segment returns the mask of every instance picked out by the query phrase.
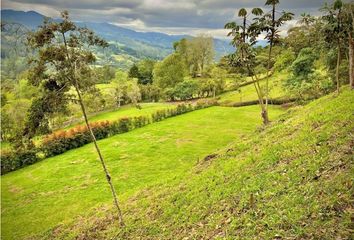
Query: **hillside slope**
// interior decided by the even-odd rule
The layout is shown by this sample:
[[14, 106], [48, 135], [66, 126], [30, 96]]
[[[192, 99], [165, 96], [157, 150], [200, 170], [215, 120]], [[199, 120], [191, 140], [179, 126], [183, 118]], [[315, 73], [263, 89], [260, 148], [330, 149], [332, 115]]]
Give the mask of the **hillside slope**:
[[[254, 87], [254, 84], [250, 84], [239, 88], [239, 89], [222, 93], [219, 97], [218, 101], [221, 105], [230, 106], [246, 102], [258, 100], [257, 94]], [[285, 92], [285, 91], [282, 85], [287, 78], [289, 78], [289, 73], [284, 71], [279, 73], [279, 72], [275, 73], [270, 77], [269, 82], [269, 95], [270, 99], [285, 99], [291, 97], [289, 93]], [[262, 79], [260, 82], [260, 86], [264, 87], [266, 83], [266, 79]], [[251, 82], [251, 79], [248, 79], [247, 82]]]
[[267, 128], [256, 133], [250, 138], [244, 138], [215, 158], [210, 157], [200, 162], [178, 183], [168, 183], [142, 190], [122, 206], [127, 227], [121, 231], [113, 220], [112, 210], [101, 209], [89, 219], [78, 221], [73, 226], [59, 226], [45, 236], [49, 238], [70, 238], [74, 236], [80, 239], [108, 239], [112, 237], [119, 239], [349, 239], [352, 233], [351, 217], [353, 212], [352, 192], [354, 127], [353, 117], [354, 107], [354, 92], [346, 90], [340, 96], [330, 95], [314, 101], [306, 106], [292, 109], [278, 121]]
[[[103, 139], [98, 142], [119, 195], [119, 199], [123, 203], [140, 191], [152, 186], [158, 186], [167, 182], [180, 182], [198, 160], [238, 139], [252, 133], [261, 123], [258, 105], [239, 108], [214, 107], [198, 110], [150, 124], [144, 127]], [[78, 218], [82, 221], [90, 214], [102, 214], [96, 209], [101, 209], [107, 206], [112, 206], [112, 198], [92, 143], [79, 148], [73, 149], [62, 154], [41, 161], [29, 166], [1, 176], [1, 239], [28, 239], [29, 236], [36, 235], [33, 239], [41, 239], [38, 235], [49, 231], [59, 225], [67, 226]], [[273, 120], [285, 111], [278, 107], [272, 107], [270, 113]]]

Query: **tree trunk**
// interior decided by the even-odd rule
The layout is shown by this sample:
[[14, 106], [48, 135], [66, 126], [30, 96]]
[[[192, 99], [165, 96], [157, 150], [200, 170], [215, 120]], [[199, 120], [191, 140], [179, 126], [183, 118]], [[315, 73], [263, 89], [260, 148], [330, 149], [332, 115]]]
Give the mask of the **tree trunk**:
[[111, 177], [109, 173], [103, 158], [100, 150], [97, 143], [96, 139], [90, 126], [89, 123], [85, 108], [78, 85], [77, 81], [75, 80], [76, 85], [75, 86], [76, 91], [78, 95], [79, 101], [80, 106], [85, 120], [86, 125], [89, 131], [98, 155], [102, 166], [106, 176], [107, 181], [109, 185], [113, 196], [114, 202], [118, 212], [118, 216], [119, 222], [121, 226], [124, 226], [124, 223], [119, 205], [118, 200], [115, 189], [112, 183]]
[[337, 91], [337, 94], [341, 93], [340, 92], [339, 74], [340, 58], [340, 42], [338, 42], [338, 46], [337, 59], [336, 74]]
[[122, 107], [121, 106], [121, 94], [119, 91], [118, 98], [118, 108]]
[[354, 40], [350, 33], [349, 38], [349, 71], [350, 87], [353, 91], [354, 87]]
[[[263, 96], [262, 90], [259, 85], [258, 80], [254, 82], [254, 86], [257, 93], [258, 99], [259, 104], [261, 108], [261, 114], [262, 120], [264, 125], [267, 125], [269, 122], [268, 112], [265, 106]], [[252, 79], [253, 81], [253, 77], [252, 75]]]
[[[107, 169], [103, 158], [97, 143], [96, 139], [90, 126], [89, 123], [85, 108], [81, 95], [79, 88], [79, 85], [76, 76], [76, 62], [74, 62], [72, 69], [74, 77], [70, 80], [73, 80], [75, 89], [78, 95], [79, 101], [80, 106], [85, 120], [85, 123], [89, 131], [98, 155], [102, 166], [105, 173], [106, 178], [111, 190], [113, 197], [115, 206], [116, 206], [118, 213], [118, 218], [120, 225], [120, 226], [124, 226], [124, 222], [123, 220], [121, 211], [118, 202], [118, 200], [115, 189], [112, 183], [111, 178]], [[62, 33], [62, 35], [66, 51], [67, 58], [69, 61], [70, 57], [68, 50], [66, 39], [64, 33]]]
[[[265, 101], [265, 113], [264, 111], [265, 120], [266, 124], [269, 123], [268, 114], [267, 112], [268, 108], [269, 90], [269, 81], [271, 66], [272, 49], [273, 45], [275, 32], [275, 12], [276, 14], [275, 7], [275, 3], [273, 3], [272, 6], [272, 25], [270, 41], [268, 57], [268, 63], [266, 80], [266, 84]], [[263, 114], [262, 115], [263, 117]]]
[[269, 124], [269, 121], [268, 112], [266, 108], [265, 109], [263, 105], [263, 108], [261, 114], [263, 122], [264, 126], [265, 125]]

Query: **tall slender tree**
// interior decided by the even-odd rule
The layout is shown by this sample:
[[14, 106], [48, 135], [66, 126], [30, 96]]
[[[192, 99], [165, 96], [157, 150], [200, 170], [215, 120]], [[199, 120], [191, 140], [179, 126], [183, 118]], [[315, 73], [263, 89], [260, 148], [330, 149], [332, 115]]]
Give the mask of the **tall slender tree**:
[[326, 42], [337, 49], [336, 77], [335, 76], [337, 87], [337, 92], [339, 95], [340, 89], [339, 70], [341, 61], [341, 57], [342, 51], [344, 47], [343, 45], [345, 40], [348, 36], [347, 24], [343, 24], [344, 19], [343, 8], [344, 6], [342, 0], [335, 0], [333, 4], [327, 4], [321, 9], [326, 13], [323, 17], [325, 24], [323, 30]]
[[[259, 82], [259, 78], [255, 70], [256, 64], [256, 52], [253, 47], [256, 42], [261, 30], [258, 25], [257, 21], [249, 22], [248, 19], [249, 14], [246, 9], [243, 8], [239, 10], [238, 15], [242, 20], [242, 24], [240, 25], [235, 22], [230, 22], [225, 25], [225, 28], [231, 30], [228, 34], [228, 36], [232, 36], [232, 44], [236, 49], [235, 53], [229, 55], [229, 64], [240, 67], [245, 68], [249, 75], [252, 79], [261, 109], [261, 113], [263, 124], [268, 124], [269, 120], [264, 97], [265, 95], [264, 91], [261, 87]], [[254, 8], [251, 12], [254, 16], [259, 16], [263, 14], [263, 10], [259, 8]]]
[[32, 84], [43, 88], [44, 96], [36, 101], [37, 107], [32, 109], [41, 109], [40, 114], [32, 115], [36, 117], [29, 118], [31, 123], [25, 132], [31, 136], [41, 122], [46, 121], [46, 113], [58, 104], [62, 105], [67, 103], [66, 99], [69, 91], [72, 87], [76, 92], [76, 98], [73, 100], [80, 105], [86, 126], [89, 131], [113, 197], [114, 203], [118, 212], [118, 218], [121, 225], [124, 225], [121, 211], [119, 206], [116, 192], [109, 173], [94, 134], [89, 123], [84, 103], [82, 97], [83, 92], [94, 86], [94, 81], [92, 81], [93, 73], [91, 66], [95, 61], [95, 57], [91, 50], [94, 47], [105, 47], [109, 44], [102, 39], [96, 36], [93, 32], [86, 28], [77, 27], [69, 18], [68, 12], [64, 11], [61, 15], [63, 19], [59, 22], [53, 22], [47, 19], [39, 28], [36, 32], [31, 33], [28, 38], [28, 46], [38, 53], [30, 60], [31, 69], [30, 67], [29, 80]]
[[277, 11], [276, 6], [281, 2], [278, 0], [267, 0], [265, 4], [266, 6], [270, 6], [271, 10], [263, 15], [261, 18], [256, 19], [262, 32], [266, 32], [266, 36], [265, 39], [267, 39], [269, 44], [268, 61], [267, 68], [266, 83], [265, 96], [266, 100], [265, 101], [266, 109], [268, 109], [269, 91], [269, 82], [270, 74], [272, 67], [272, 51], [275, 44], [279, 42], [280, 37], [279, 32], [279, 28], [287, 21], [293, 19], [294, 13], [282, 11], [282, 12]]
[[349, 52], [348, 50], [349, 60], [349, 81], [351, 89], [354, 89], [354, 3], [346, 3], [348, 4], [344, 4], [343, 11], [343, 25], [347, 34], [347, 40], [348, 46]]

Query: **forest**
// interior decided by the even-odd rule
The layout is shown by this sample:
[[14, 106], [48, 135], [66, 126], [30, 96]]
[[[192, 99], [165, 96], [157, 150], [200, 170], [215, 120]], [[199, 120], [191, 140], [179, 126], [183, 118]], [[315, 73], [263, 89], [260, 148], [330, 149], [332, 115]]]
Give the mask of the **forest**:
[[[43, 18], [38, 28], [26, 22], [1, 19], [1, 239], [351, 239], [353, 232], [353, 192], [354, 94], [354, 3], [336, 0], [317, 6], [318, 14], [303, 13], [299, 15], [281, 7], [282, 0], [264, 0], [258, 7], [234, 9], [235, 18], [223, 20], [229, 48], [221, 51], [222, 42], [207, 32], [171, 38], [161, 35], [129, 33], [129, 37], [109, 32], [111, 28], [96, 31], [75, 19], [72, 9], [61, 11], [60, 18]], [[164, 46], [170, 39], [174, 40], [169, 47]], [[117, 40], [108, 39], [112, 34]]]

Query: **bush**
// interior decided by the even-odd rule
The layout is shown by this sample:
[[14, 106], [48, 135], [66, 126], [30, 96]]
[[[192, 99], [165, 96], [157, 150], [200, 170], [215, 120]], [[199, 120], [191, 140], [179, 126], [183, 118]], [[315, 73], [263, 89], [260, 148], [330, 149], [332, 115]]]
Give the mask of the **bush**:
[[139, 117], [134, 117], [133, 122], [134, 128], [139, 128], [144, 126], [148, 124], [149, 124], [149, 118], [145, 116], [137, 116]]
[[127, 132], [133, 128], [134, 128], [133, 123], [134, 125], [134, 120], [133, 122], [132, 118], [127, 117], [124, 117], [116, 121], [112, 122], [111, 125], [110, 135], [113, 135], [121, 133]]
[[[47, 157], [53, 156], [57, 155], [74, 148], [80, 147], [88, 143], [92, 142], [91, 136], [86, 126], [78, 126], [68, 131], [59, 131], [52, 134], [46, 136], [43, 140], [42, 144], [41, 149]], [[110, 124], [107, 120], [102, 122], [95, 122], [90, 125], [93, 132], [97, 140], [108, 137], [110, 133]]]
[[40, 160], [37, 156], [37, 149], [35, 148], [30, 148], [28, 149], [22, 148], [15, 151], [2, 152], [1, 157], [1, 175], [5, 174], [12, 171], [19, 169], [25, 166], [30, 165]]
[[214, 106], [218, 105], [218, 103], [216, 99], [201, 99], [197, 101], [195, 106], [194, 108], [195, 110], [205, 108], [212, 106]]

